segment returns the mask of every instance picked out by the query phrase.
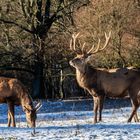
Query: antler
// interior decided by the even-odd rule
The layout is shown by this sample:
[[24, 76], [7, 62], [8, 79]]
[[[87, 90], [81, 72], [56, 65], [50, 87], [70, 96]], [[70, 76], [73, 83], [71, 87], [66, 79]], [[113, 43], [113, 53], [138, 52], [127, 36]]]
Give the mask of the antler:
[[[96, 49], [94, 50], [95, 46], [93, 45], [92, 48], [87, 52], [88, 55], [90, 53], [94, 54], [105, 49], [107, 46], [109, 42], [111, 36], [111, 30], [107, 36], [106, 32], [105, 32], [105, 39], [106, 39], [104, 46], [102, 48], [100, 48], [100, 43], [101, 42], [99, 38], [98, 43]], [[94, 50], [94, 51], [93, 50]], [[92, 52], [93, 51], [93, 52]]]
[[41, 100], [38, 100], [34, 108], [37, 112], [42, 106], [42, 104]]
[[[76, 40], [80, 34], [81, 33], [76, 33], [78, 34], [74, 34], [73, 33], [72, 38], [70, 41], [70, 49], [76, 51]], [[80, 46], [80, 48], [83, 48], [81, 50], [83, 54], [84, 52], [84, 48], [86, 43], [84, 42], [82, 46], [80, 41], [78, 42]]]
[[[72, 38], [70, 41], [70, 48], [71, 50], [75, 50], [76, 49], [75, 44], [76, 46], [76, 40], [80, 33], [76, 33], [78, 34], [74, 34], [73, 33]], [[72, 47], [72, 45], [73, 45], [73, 46]]]
[[[107, 46], [109, 42], [111, 35], [111, 30], [108, 35], [107, 35], [105, 31], [105, 38], [106, 39], [105, 43], [103, 47], [100, 46], [100, 42], [101, 42], [99, 38], [98, 42], [97, 47], [95, 47], [94, 44], [88, 52], [83, 51], [85, 50], [84, 49], [86, 43], [82, 43], [84, 44], [82, 46], [80, 42], [79, 42], [81, 50], [83, 54], [94, 54], [105, 49]], [[73, 33], [72, 38], [70, 41], [70, 49], [76, 51], [76, 40], [78, 37], [80, 33], [76, 33], [78, 34], [74, 34]]]

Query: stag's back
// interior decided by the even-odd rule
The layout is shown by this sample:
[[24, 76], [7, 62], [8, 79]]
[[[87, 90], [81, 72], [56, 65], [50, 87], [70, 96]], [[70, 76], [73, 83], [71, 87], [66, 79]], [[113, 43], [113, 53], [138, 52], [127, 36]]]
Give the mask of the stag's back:
[[134, 82], [140, 79], [140, 72], [138, 70], [131, 68], [126, 68], [124, 69], [113, 69], [106, 71], [108, 72], [101, 71], [97, 72], [99, 73], [98, 76], [98, 81], [99, 81], [101, 86], [100, 88], [104, 90], [104, 91], [107, 95], [108, 96], [115, 97], [119, 97], [120, 95], [120, 97], [124, 95], [126, 95], [126, 94], [128, 90]]
[[19, 90], [20, 85], [19, 87], [20, 81], [14, 78], [12, 78], [0, 77], [0, 103], [2, 103], [6, 102], [6, 99], [10, 99], [14, 101], [14, 99], [16, 103], [19, 104], [18, 102], [19, 102], [20, 97], [20, 93], [15, 90]]

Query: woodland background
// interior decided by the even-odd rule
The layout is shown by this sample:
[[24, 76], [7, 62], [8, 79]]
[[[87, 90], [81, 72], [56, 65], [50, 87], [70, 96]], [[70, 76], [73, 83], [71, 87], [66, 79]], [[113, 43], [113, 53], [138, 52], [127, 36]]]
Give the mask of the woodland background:
[[80, 32], [81, 36], [80, 39], [81, 43], [86, 42], [87, 49], [98, 42], [99, 37], [104, 44], [104, 32], [112, 31], [111, 41], [105, 51], [99, 53], [93, 56], [91, 63], [94, 67], [109, 68], [125, 67], [129, 66], [140, 67], [140, 0], [0, 0], [0, 76], [15, 77], [21, 80], [27, 87], [34, 98], [38, 98], [65, 99], [73, 97], [89, 97], [89, 95], [78, 86], [76, 82], [74, 69], [69, 66], [69, 60], [75, 57], [75, 53], [70, 50], [69, 45], [71, 35], [76, 32]]

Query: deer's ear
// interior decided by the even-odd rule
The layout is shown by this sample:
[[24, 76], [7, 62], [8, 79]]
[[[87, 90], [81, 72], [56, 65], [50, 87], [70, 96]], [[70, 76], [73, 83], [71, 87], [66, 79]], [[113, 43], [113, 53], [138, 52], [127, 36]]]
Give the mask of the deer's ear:
[[25, 106], [23, 107], [23, 111], [24, 111], [28, 110], [26, 111], [31, 112], [32, 109]]
[[25, 106], [23, 106], [23, 111], [27, 111], [25, 110], [30, 111], [26, 106]]
[[91, 59], [91, 55], [87, 55], [86, 60], [86, 62], [89, 62]]

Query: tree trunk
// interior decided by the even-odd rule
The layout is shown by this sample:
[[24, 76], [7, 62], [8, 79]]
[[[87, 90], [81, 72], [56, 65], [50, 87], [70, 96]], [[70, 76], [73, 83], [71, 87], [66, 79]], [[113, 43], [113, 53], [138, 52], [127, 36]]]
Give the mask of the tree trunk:
[[60, 78], [59, 87], [59, 91], [60, 97], [61, 99], [65, 99], [66, 96], [65, 95], [63, 87], [63, 70], [61, 68], [60, 74]]
[[42, 38], [40, 37], [34, 37], [33, 42], [34, 47], [38, 50], [36, 55], [36, 58], [34, 68], [35, 76], [33, 82], [33, 90], [32, 94], [33, 98], [46, 98], [45, 87], [44, 68], [45, 63], [44, 60], [45, 50], [44, 52], [45, 43], [44, 45], [45, 39], [46, 38], [42, 36]]
[[44, 64], [43, 63], [37, 62], [35, 65], [35, 76], [33, 82], [33, 96], [32, 94], [33, 98], [46, 98], [45, 88], [44, 71], [43, 73]]

